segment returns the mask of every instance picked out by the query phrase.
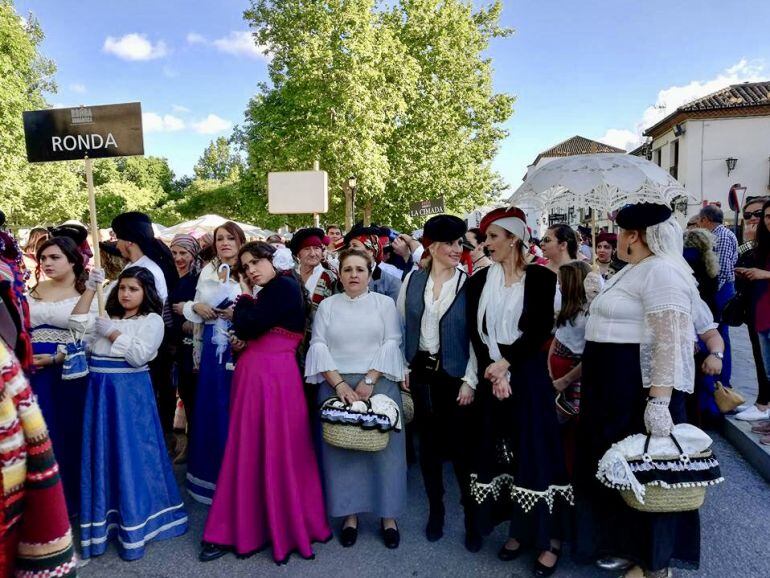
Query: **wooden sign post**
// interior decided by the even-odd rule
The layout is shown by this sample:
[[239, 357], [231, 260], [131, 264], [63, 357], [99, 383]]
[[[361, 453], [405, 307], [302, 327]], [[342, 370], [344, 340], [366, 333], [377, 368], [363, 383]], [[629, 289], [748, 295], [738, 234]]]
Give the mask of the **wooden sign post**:
[[[102, 268], [98, 244], [100, 242], [93, 179], [92, 159], [125, 156], [144, 155], [141, 110], [140, 102], [131, 103], [62, 109], [50, 109], [24, 112], [23, 117], [28, 162], [34, 163], [84, 159], [89, 202], [91, 236], [94, 244], [94, 266]], [[100, 314], [104, 314], [104, 298], [101, 286], [96, 288]]]

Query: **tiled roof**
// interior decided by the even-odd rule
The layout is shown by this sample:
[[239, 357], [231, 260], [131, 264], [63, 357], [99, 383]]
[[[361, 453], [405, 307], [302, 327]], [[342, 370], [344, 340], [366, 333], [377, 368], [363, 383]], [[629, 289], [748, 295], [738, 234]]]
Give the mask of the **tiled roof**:
[[752, 106], [770, 104], [770, 80], [761, 82], [736, 84], [693, 101], [678, 108], [682, 112]]
[[[663, 119], [644, 131], [645, 136], [656, 133], [668, 126], [675, 117], [679, 117], [683, 120], [693, 114], [708, 116], [712, 114], [722, 115], [722, 113], [732, 116], [741, 114], [738, 109], [757, 107], [770, 107], [770, 81], [762, 81], [762, 82], [735, 84], [700, 98], [681, 106]], [[678, 118], [675, 122], [680, 122]]]
[[622, 153], [626, 152], [625, 150], [583, 137], [576, 135], [539, 154], [533, 163], [535, 166], [542, 157], [561, 157], [582, 154], [605, 153]]

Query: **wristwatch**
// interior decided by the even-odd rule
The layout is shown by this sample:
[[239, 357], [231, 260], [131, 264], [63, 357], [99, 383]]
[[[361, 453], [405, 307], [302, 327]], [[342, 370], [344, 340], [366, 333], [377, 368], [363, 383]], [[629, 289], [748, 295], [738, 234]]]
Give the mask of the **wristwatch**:
[[365, 384], [369, 386], [373, 386], [375, 384], [375, 380], [368, 376], [365, 376], [364, 381]]
[[715, 356], [717, 359], [722, 360], [724, 359], [724, 353], [720, 351], [713, 351], [709, 353], [711, 354], [709, 355]]

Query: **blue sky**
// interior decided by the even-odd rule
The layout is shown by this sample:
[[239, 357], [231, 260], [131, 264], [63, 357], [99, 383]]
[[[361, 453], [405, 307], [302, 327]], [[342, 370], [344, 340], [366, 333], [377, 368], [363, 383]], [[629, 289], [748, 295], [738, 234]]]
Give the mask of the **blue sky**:
[[[766, 0], [557, 0], [523, 1], [505, 0], [502, 23], [517, 30], [512, 37], [496, 40], [489, 50], [495, 69], [494, 88], [516, 95], [515, 113], [506, 125], [510, 135], [502, 145], [494, 164], [514, 190], [537, 153], [577, 134], [622, 147], [634, 144], [641, 130], [682, 103], [736, 82], [770, 79], [770, 3]], [[242, 122], [244, 111], [259, 82], [267, 79], [267, 61], [251, 44], [242, 14], [249, 0], [100, 0], [16, 0], [19, 13], [34, 12], [46, 35], [42, 52], [57, 62], [59, 93], [49, 96], [50, 103], [63, 106], [141, 101], [145, 118], [145, 153], [167, 157], [178, 176], [189, 174], [206, 145], [214, 138], [229, 134], [232, 126]]]

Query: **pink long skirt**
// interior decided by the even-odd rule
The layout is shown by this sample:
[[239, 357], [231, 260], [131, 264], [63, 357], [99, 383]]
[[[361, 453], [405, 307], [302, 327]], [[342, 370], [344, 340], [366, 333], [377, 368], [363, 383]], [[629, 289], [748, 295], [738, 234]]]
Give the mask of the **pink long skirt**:
[[273, 329], [257, 340], [251, 341], [237, 362], [232, 384], [228, 439], [212, 505], [206, 522], [203, 539], [207, 542], [234, 549], [237, 554], [247, 555], [272, 545], [274, 560], [283, 562], [295, 551], [305, 558], [313, 557], [312, 542], [329, 540], [331, 534], [326, 515], [316, 457], [314, 453], [303, 386], [295, 356], [295, 351], [303, 336], [285, 330]]

